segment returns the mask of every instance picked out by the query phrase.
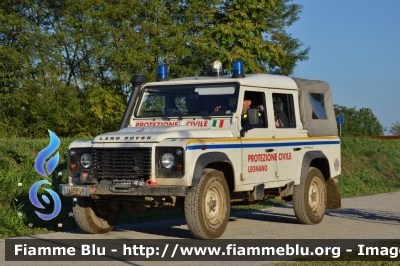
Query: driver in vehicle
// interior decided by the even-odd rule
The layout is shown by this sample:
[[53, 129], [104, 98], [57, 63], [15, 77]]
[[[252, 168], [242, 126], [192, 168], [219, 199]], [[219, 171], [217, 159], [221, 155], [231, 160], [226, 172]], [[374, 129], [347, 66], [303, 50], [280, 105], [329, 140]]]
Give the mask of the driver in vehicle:
[[196, 113], [201, 111], [200, 101], [196, 95], [190, 95], [185, 98], [187, 113]]

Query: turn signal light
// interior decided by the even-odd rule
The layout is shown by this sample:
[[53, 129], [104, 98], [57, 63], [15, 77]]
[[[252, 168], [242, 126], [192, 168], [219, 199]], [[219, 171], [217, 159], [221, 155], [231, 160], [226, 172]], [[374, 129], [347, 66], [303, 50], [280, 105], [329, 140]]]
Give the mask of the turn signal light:
[[176, 165], [176, 169], [180, 171], [183, 169], [183, 165], [181, 163], [177, 163]]
[[69, 168], [71, 170], [75, 170], [76, 168], [76, 164], [74, 163], [70, 163]]

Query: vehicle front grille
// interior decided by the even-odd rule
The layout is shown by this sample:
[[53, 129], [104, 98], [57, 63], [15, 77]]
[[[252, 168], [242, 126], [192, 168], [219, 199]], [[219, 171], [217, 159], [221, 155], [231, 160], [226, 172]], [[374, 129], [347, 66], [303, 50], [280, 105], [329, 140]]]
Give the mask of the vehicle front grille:
[[112, 148], [114, 149], [106, 148], [92, 148], [92, 173], [95, 178], [104, 179], [121, 179], [142, 178], [146, 179], [150, 176], [151, 170], [151, 148]]

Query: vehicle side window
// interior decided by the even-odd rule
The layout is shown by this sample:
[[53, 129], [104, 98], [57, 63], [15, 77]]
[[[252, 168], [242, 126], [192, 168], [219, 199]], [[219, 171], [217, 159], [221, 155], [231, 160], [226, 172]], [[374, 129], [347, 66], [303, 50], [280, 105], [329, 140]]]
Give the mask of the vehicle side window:
[[[267, 128], [268, 126], [267, 113], [267, 109], [265, 103], [265, 93], [261, 92], [251, 91], [245, 91], [244, 98], [244, 100], [243, 107], [242, 111], [246, 108], [257, 109], [259, 118], [259, 124], [254, 127], [263, 128]], [[247, 122], [247, 116], [246, 114], [242, 114], [242, 119], [241, 121], [242, 127], [246, 127], [248, 125]], [[247, 105], [250, 104], [250, 106]], [[246, 105], [247, 107], [244, 106]]]
[[312, 108], [313, 111], [312, 116], [313, 119], [327, 119], [327, 115], [325, 107], [324, 96], [324, 94], [318, 93], [309, 93], [309, 98]]
[[277, 128], [296, 128], [295, 112], [294, 103], [294, 99], [292, 94], [273, 93], [272, 95], [273, 101], [275, 124]]

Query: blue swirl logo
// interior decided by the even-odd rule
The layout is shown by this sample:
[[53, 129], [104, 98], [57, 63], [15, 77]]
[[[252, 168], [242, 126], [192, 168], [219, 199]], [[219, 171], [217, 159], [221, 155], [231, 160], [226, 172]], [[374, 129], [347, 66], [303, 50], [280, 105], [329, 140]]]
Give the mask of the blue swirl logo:
[[[60, 213], [61, 209], [61, 202], [59, 197], [57, 193], [50, 189], [45, 188], [45, 189], [52, 197], [54, 201], [54, 211], [50, 214], [44, 214], [37, 211], [34, 212], [42, 219], [47, 221], [52, 219], [58, 215]], [[42, 184], [46, 184], [50, 185], [52, 184], [48, 181], [46, 180], [42, 180], [37, 182], [33, 185], [32, 186], [29, 191], [29, 198], [32, 204], [36, 207], [41, 209], [45, 209], [45, 208], [39, 201], [37, 197], [37, 193], [39, 188]], [[42, 195], [42, 200], [48, 204], [50, 203], [50, 202], [49, 198], [45, 195]]]
[[[47, 177], [46, 173], [44, 169], [45, 160], [53, 153], [56, 151], [60, 144], [60, 140], [59, 139], [52, 131], [48, 130], [50, 136], [50, 140], [49, 145], [40, 152], [36, 158], [34, 167], [35, 167], [36, 172], [45, 177]], [[47, 171], [49, 175], [54, 171], [58, 163], [59, 159], [59, 152], [57, 152], [55, 156], [49, 159], [46, 166]]]
[[[44, 168], [47, 158], [57, 150], [60, 144], [60, 140], [52, 131], [48, 130], [50, 136], [50, 140], [49, 145], [40, 152], [36, 158], [34, 167], [37, 173], [47, 178], [47, 175], [50, 175], [55, 169], [59, 161], [59, 152], [48, 160], [46, 166], [47, 174]], [[50, 189], [44, 189], [50, 194], [53, 199], [54, 203], [54, 211], [50, 214], [44, 214], [37, 211], [34, 212], [42, 219], [47, 221], [52, 219], [60, 213], [61, 209], [61, 202], [60, 198], [57, 193]], [[41, 180], [32, 185], [29, 191], [29, 198], [32, 204], [36, 207], [42, 209], [46, 209], [40, 202], [37, 196], [38, 190], [41, 185], [52, 185], [49, 181], [45, 180]], [[45, 203], [49, 204], [50, 202], [49, 198], [45, 195], [42, 195], [42, 199]]]

